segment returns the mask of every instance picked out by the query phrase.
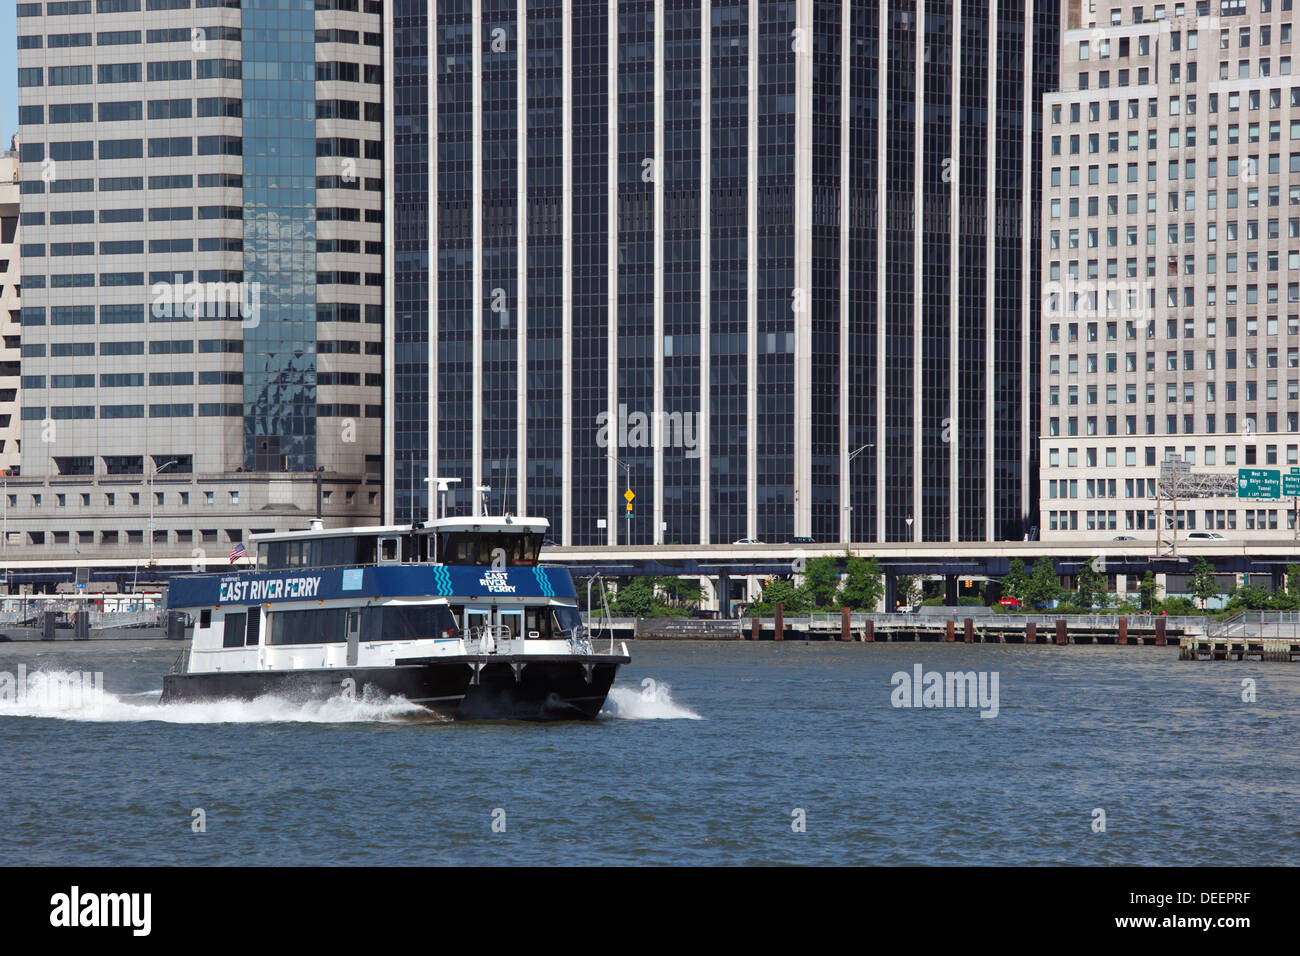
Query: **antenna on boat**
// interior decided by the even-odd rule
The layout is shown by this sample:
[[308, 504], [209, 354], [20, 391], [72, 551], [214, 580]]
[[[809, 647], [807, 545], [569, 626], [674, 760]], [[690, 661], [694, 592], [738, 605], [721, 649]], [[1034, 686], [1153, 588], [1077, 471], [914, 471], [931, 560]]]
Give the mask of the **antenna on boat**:
[[425, 480], [436, 482], [439, 501], [439, 512], [438, 517], [446, 518], [446, 509], [447, 495], [451, 484], [460, 483], [461, 479], [457, 478], [450, 478], [434, 477]]
[[480, 484], [477, 489], [480, 495], [480, 504], [481, 514], [486, 517], [490, 515], [490, 499], [491, 487], [486, 484]]

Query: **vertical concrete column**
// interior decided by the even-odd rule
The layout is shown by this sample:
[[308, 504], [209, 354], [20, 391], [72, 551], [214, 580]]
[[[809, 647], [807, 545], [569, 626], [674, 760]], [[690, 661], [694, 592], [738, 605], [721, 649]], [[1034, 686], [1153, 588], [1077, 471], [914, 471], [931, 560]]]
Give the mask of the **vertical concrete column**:
[[945, 593], [944, 606], [954, 607], [958, 605], [959, 601], [959, 584], [957, 575], [944, 575]]

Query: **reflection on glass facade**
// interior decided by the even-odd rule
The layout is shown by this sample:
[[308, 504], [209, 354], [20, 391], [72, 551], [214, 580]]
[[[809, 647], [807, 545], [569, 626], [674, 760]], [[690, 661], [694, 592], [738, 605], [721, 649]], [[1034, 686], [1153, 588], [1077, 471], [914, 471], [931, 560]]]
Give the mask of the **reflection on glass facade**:
[[[435, 473], [493, 486], [493, 508], [548, 517], [556, 540], [571, 544], [727, 543], [746, 536], [777, 542], [804, 535], [823, 541], [1019, 539], [1033, 510], [1035, 362], [1025, 344], [1037, 328], [1036, 215], [1035, 104], [1056, 68], [1056, 3], [986, 5], [965, 0], [632, 0], [614, 5], [583, 0], [450, 0], [435, 3], [436, 74], [430, 79], [418, 28], [403, 33], [393, 52], [398, 90], [433, 85], [436, 170], [422, 170], [418, 141], [399, 141], [395, 207], [415, 210], [430, 192], [436, 200], [435, 304], [430, 317], [415, 244], [396, 275], [397, 344], [432, 334], [437, 358], [435, 395], [418, 369], [397, 378], [393, 428], [415, 456], [430, 413], [436, 422]], [[426, 107], [413, 95], [397, 103], [397, 130], [419, 130]], [[392, 520], [409, 521], [428, 499], [404, 497], [399, 463]], [[637, 497], [630, 524], [621, 494], [629, 484]], [[461, 492], [451, 509], [470, 512], [474, 498]]]
[[262, 313], [244, 328], [244, 467], [256, 471], [310, 471], [316, 468], [316, 169], [314, 0], [242, 0], [243, 59], [242, 86], [244, 281], [261, 289]]

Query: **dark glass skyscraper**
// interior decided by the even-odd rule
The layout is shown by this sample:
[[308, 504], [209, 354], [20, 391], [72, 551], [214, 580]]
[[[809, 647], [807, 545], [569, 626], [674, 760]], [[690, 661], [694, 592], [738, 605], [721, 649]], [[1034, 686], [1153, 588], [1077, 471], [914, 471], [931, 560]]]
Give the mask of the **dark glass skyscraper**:
[[[395, 94], [388, 185], [396, 254], [389, 292], [396, 314], [390, 332], [388, 518], [403, 522], [428, 513], [429, 474], [461, 480], [451, 510], [473, 510], [472, 487], [489, 484], [492, 509], [548, 516], [557, 542], [579, 544], [652, 543], [715, 543], [809, 535], [820, 541], [1019, 539], [1035, 519], [1038, 306], [1037, 240], [1042, 93], [1056, 86], [1059, 25], [1057, 2], [730, 0], [516, 0], [396, 0], [388, 7]], [[629, 487], [636, 495], [630, 524], [623, 497]]]

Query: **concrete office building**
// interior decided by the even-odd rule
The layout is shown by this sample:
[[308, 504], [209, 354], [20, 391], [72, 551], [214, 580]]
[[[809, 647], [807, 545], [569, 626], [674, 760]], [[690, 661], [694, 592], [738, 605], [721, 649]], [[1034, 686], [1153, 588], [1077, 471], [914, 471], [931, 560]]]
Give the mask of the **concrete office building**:
[[[1121, 535], [1152, 543], [1207, 530], [1241, 542], [1295, 535], [1292, 501], [1238, 499], [1234, 481], [1241, 466], [1286, 470], [1300, 464], [1300, 81], [1296, 74], [1291, 0], [1121, 5], [1070, 2], [1062, 48], [1062, 90], [1045, 98], [1042, 260], [1043, 264], [1041, 518], [1044, 540], [1110, 540]], [[1162, 461], [1183, 462], [1176, 518], [1172, 498], [1157, 498]]]
[[[387, 519], [403, 522], [430, 512], [429, 474], [458, 479], [451, 510], [478, 508], [475, 486], [490, 485], [490, 508], [549, 517], [557, 543], [590, 545], [632, 542], [728, 543], [743, 538], [873, 542], [1020, 539], [1036, 521], [1037, 369], [1041, 95], [1057, 83], [1057, 2], [730, 0], [436, 0], [394, 0], [385, 7], [393, 88], [386, 230], [394, 255], [386, 385]], [[625, 522], [624, 491], [636, 493], [633, 521]]]
[[6, 548], [31, 559], [69, 545], [95, 556], [139, 555], [142, 534], [156, 552], [188, 554], [200, 543], [219, 553], [254, 530], [304, 527], [322, 498], [326, 517], [346, 522], [379, 516], [382, 301], [382, 3], [372, 0], [51, 0], [17, 4], [22, 220], [22, 452], [20, 477], [7, 481]]
[[8, 474], [19, 464], [20, 420], [19, 391], [20, 363], [20, 287], [21, 261], [19, 249], [19, 169], [16, 149], [10, 149], [0, 156], [0, 337], [0, 469], [0, 473]]

